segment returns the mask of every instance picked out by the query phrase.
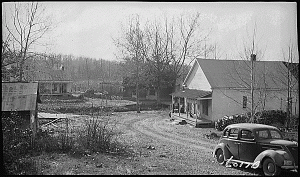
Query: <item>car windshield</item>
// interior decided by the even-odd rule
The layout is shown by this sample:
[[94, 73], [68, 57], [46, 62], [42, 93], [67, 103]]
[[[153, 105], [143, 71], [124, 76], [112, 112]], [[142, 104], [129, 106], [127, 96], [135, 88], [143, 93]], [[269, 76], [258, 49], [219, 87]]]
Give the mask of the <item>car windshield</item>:
[[282, 135], [276, 130], [264, 129], [266, 130], [258, 130], [257, 129], [256, 134], [258, 138], [259, 139], [282, 139]]

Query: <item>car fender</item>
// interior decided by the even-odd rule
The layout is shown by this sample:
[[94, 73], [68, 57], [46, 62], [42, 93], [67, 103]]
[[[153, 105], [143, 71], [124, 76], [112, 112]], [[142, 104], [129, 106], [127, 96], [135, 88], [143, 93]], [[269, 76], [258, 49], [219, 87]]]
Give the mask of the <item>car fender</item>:
[[225, 159], [225, 160], [229, 159], [231, 155], [229, 151], [224, 143], [219, 143], [215, 148], [213, 152], [213, 155], [215, 158], [216, 154], [216, 153], [218, 149], [222, 149], [224, 153]]
[[283, 165], [284, 157], [275, 150], [266, 150], [262, 152], [255, 158], [254, 163], [258, 161], [260, 161], [259, 169], [260, 168], [262, 167], [262, 162], [265, 157], [269, 157], [270, 158], [274, 161], [276, 165], [281, 166]]

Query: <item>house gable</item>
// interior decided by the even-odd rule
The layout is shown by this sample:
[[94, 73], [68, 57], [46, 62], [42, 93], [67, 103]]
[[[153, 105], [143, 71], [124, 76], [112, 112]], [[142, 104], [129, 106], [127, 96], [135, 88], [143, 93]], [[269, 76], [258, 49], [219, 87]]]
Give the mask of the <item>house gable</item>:
[[196, 60], [193, 65], [193, 66], [189, 72], [183, 84], [186, 85], [187, 88], [192, 89], [196, 89], [200, 90], [211, 91], [211, 86], [207, 79], [205, 74], [204, 73], [202, 69], [199, 65], [198, 61]]

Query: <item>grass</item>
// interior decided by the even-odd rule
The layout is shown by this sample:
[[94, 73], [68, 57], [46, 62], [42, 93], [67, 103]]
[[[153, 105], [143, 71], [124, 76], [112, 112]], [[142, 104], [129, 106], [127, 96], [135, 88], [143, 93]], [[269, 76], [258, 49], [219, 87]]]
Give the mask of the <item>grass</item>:
[[[83, 125], [75, 129], [68, 121], [60, 122], [60, 130], [55, 132], [50, 131], [47, 129], [38, 132], [34, 141], [31, 140], [31, 132], [19, 129], [17, 123], [20, 122], [21, 118], [17, 116], [10, 116], [2, 119], [3, 142], [4, 146], [3, 148], [4, 158], [5, 173], [11, 175], [29, 174], [31, 175], [40, 174], [39, 166], [31, 158], [31, 156], [35, 156], [44, 153], [67, 153], [71, 155], [80, 157], [89, 153], [97, 152], [104, 153], [111, 153], [124, 156], [128, 155], [131, 151], [124, 145], [120, 142], [116, 141], [119, 133], [115, 131], [113, 127], [116, 122], [111, 122], [110, 116], [103, 116], [104, 112], [110, 111], [110, 109], [105, 110], [94, 107], [88, 107], [84, 104], [79, 102], [74, 99], [76, 102], [68, 101], [68, 103], [71, 107], [65, 107], [63, 103], [59, 102], [54, 103], [57, 105], [53, 106], [53, 102], [49, 101], [45, 104], [41, 104], [41, 110], [46, 111], [58, 112], [67, 113], [65, 112], [73, 113], [77, 111], [87, 115], [91, 114], [93, 115], [92, 119], [86, 120]], [[94, 114], [95, 112], [101, 113], [103, 114]]]

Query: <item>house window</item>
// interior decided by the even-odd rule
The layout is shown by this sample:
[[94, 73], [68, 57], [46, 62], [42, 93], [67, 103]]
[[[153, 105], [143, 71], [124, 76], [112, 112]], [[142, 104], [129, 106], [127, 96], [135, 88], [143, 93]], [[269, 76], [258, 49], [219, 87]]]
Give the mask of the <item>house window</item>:
[[247, 108], [247, 96], [243, 96], [243, 108]]
[[155, 89], [151, 88], [149, 91], [149, 95], [154, 95], [155, 97]]
[[136, 90], [133, 90], [132, 93], [132, 95], [136, 95]]
[[54, 83], [53, 86], [53, 91], [52, 89], [53, 93], [56, 93], [58, 90], [58, 84]]

